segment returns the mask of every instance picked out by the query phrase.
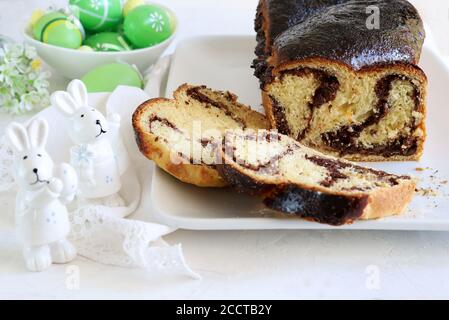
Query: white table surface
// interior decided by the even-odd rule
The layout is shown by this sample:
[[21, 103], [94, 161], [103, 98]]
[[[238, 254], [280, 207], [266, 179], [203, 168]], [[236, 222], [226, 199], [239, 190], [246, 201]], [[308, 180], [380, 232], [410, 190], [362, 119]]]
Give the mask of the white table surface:
[[[399, 298], [449, 298], [449, 234], [440, 232], [306, 231], [260, 231], [216, 232], [178, 231], [165, 238], [170, 244], [182, 243], [188, 264], [203, 276], [201, 282], [182, 277], [154, 276], [137, 269], [126, 269], [98, 264], [79, 257], [71, 264], [80, 269], [80, 289], [70, 290], [66, 284], [68, 279], [66, 266], [56, 266], [43, 273], [35, 274], [26, 272], [21, 258], [20, 247], [13, 230], [0, 225], [0, 298], [67, 298], [80, 299], [99, 298], [162, 299], [279, 298], [347, 298], [376, 299]], [[203, 34], [251, 34], [256, 0], [228, 0], [224, 1], [200, 0], [163, 0], [164, 4], [174, 9], [180, 19], [181, 30], [179, 38]], [[67, 1], [25, 0], [0, 0], [0, 33], [20, 40], [20, 30], [27, 18], [26, 13], [37, 7], [44, 8], [50, 4], [61, 6]], [[432, 6], [427, 5], [425, 0], [414, 0], [432, 30], [443, 54], [449, 53], [449, 42], [446, 37], [449, 26], [449, 0], [432, 0]], [[65, 80], [55, 77], [52, 81], [53, 88], [65, 87]], [[2, 116], [0, 133], [8, 119]], [[0, 214], [5, 211], [0, 198]]]

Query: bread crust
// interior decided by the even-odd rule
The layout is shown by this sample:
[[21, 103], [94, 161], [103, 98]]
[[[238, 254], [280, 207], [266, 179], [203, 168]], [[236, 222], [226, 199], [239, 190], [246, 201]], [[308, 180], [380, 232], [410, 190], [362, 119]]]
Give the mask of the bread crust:
[[416, 187], [416, 183], [413, 179], [408, 181], [404, 181], [399, 185], [388, 188], [379, 189], [369, 196], [368, 202], [360, 218], [362, 220], [367, 220], [383, 218], [385, 217], [399, 215], [403, 213], [412, 199], [414, 195]]
[[[256, 50], [257, 59], [255, 65], [264, 61], [270, 66], [276, 68], [285, 63], [313, 57], [319, 57], [342, 62], [356, 70], [376, 64], [402, 62], [416, 65], [419, 60], [425, 36], [422, 20], [417, 10], [407, 0], [397, 0], [393, 1], [385, 0], [361, 0], [356, 2], [351, 0], [260, 0], [258, 6], [255, 26], [261, 50]], [[369, 29], [367, 8], [374, 6], [379, 9], [382, 17], [381, 29]], [[261, 81], [265, 82], [262, 76]]]

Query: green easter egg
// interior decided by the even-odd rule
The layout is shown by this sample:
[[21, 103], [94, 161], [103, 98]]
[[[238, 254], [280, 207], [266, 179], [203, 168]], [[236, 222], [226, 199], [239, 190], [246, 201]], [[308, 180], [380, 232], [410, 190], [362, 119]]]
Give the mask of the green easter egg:
[[127, 39], [137, 48], [145, 48], [162, 42], [171, 36], [173, 31], [172, 20], [169, 13], [164, 9], [155, 5], [140, 5], [129, 12], [124, 21], [124, 28]]
[[33, 25], [32, 27], [32, 31], [33, 37], [37, 40], [42, 41], [43, 33], [44, 29], [50, 24], [54, 21], [63, 20], [65, 21], [67, 18], [67, 16], [60, 12], [51, 12], [41, 16]]
[[84, 35], [84, 31], [79, 21], [75, 18], [70, 18], [60, 12], [50, 12], [39, 17], [32, 26], [32, 31], [34, 38], [40, 41], [57, 46], [68, 48], [76, 49], [80, 47], [82, 43]]
[[42, 41], [46, 43], [61, 47], [75, 49], [79, 48], [82, 44], [83, 38], [82, 34], [79, 29], [76, 25], [67, 20], [59, 20], [53, 22], [46, 27], [43, 33]]
[[139, 88], [143, 87], [142, 75], [133, 67], [129, 65], [121, 63], [115, 63], [111, 64], [107, 64], [96, 68], [90, 71], [81, 78], [90, 93], [99, 92], [111, 92], [115, 90], [117, 86], [122, 85], [130, 86]]
[[78, 17], [86, 30], [99, 32], [112, 29], [118, 25], [123, 19], [123, 0], [70, 0], [69, 3], [71, 11]]
[[85, 40], [84, 44], [92, 48], [96, 51], [112, 52], [123, 51], [127, 51], [131, 50], [131, 48], [124, 38], [124, 37], [117, 33], [113, 32], [102, 32], [89, 37]]

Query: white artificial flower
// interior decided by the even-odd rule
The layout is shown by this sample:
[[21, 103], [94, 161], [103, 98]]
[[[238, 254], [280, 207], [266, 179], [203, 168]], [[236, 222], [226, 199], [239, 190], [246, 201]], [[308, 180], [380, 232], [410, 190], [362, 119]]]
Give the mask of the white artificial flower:
[[49, 94], [48, 90], [49, 84], [47, 80], [51, 75], [47, 72], [43, 72], [39, 69], [41, 64], [37, 57], [36, 49], [30, 46], [12, 43], [5, 43], [0, 49], [0, 110], [14, 114], [21, 114], [37, 108], [42, 108], [49, 105]]
[[37, 57], [37, 53], [35, 48], [31, 46], [25, 46], [24, 49], [24, 54], [28, 59], [33, 60]]

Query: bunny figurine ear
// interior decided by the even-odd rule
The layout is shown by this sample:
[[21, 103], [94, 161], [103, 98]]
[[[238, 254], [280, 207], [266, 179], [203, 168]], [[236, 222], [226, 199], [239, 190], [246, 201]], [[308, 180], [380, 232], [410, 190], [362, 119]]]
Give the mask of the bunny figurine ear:
[[68, 92], [71, 96], [73, 100], [77, 103], [78, 107], [86, 107], [88, 104], [88, 96], [86, 87], [84, 83], [80, 80], [74, 79], [76, 80], [71, 81], [68, 86], [67, 89]]
[[12, 122], [6, 129], [6, 134], [12, 146], [17, 152], [21, 152], [30, 148], [30, 142], [29, 144], [28, 134], [24, 126], [16, 122]]
[[69, 94], [69, 93], [62, 91], [57, 91], [51, 95], [51, 102], [54, 107], [60, 112], [67, 117], [68, 117], [72, 116], [79, 107]]
[[48, 136], [48, 132], [49, 130], [47, 121], [42, 118], [37, 118], [31, 122], [28, 128], [28, 132], [29, 142], [32, 148], [45, 148], [46, 143], [47, 143]]

